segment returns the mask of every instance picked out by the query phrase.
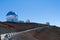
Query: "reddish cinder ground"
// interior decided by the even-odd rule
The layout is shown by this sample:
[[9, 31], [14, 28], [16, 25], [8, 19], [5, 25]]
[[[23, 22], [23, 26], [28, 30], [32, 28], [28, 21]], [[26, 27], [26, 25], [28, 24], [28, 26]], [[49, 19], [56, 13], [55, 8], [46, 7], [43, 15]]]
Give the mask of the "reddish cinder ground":
[[[25, 32], [17, 34], [11, 37], [13, 39], [18, 38], [16, 39], [23, 40], [60, 40], [60, 27], [52, 26], [44, 24], [31, 23], [10, 23], [0, 22], [0, 30], [1, 28], [0, 33], [2, 34], [7, 32], [7, 33], [17, 31], [21, 32], [22, 29], [24, 31], [36, 28], [38, 28], [38, 29]], [[44, 27], [42, 29], [37, 27]], [[5, 31], [2, 31], [3, 30]], [[8, 30], [9, 30], [10, 31], [8, 31]]]
[[30, 31], [24, 33], [18, 34], [13, 36], [12, 38], [16, 38], [16, 37], [22, 40], [60, 40], [60, 29], [55, 27], [46, 28], [48, 27], [44, 28], [40, 30], [38, 29]]

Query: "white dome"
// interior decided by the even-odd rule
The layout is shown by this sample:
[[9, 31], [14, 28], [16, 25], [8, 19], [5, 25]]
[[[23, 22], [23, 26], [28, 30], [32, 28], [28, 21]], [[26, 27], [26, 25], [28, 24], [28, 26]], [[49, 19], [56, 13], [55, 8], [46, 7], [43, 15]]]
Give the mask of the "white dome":
[[16, 13], [11, 11], [7, 13], [6, 17], [8, 22], [17, 22], [18, 18], [16, 14], [14, 14]]

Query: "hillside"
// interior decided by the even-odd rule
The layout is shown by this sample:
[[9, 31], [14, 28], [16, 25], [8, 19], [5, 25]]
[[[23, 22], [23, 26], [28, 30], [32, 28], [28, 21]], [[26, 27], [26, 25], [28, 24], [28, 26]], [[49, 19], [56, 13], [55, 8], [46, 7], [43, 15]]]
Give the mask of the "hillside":
[[[23, 32], [18, 34], [17, 34], [11, 37], [11, 39], [15, 39], [18, 38], [20, 40], [20, 39], [23, 40], [60, 40], [60, 27], [50, 25], [38, 23], [18, 23], [6, 22], [0, 22], [0, 34], [10, 33], [17, 32], [18, 33], [19, 32]], [[29, 30], [29, 31], [28, 32], [28, 30]], [[25, 32], [24, 33], [24, 31], [25, 31]]]
[[20, 33], [16, 32], [19, 33], [11, 37], [11, 39], [15, 39], [22, 40], [60, 40], [60, 28], [56, 27], [48, 27], [50, 28], [45, 27], [42, 27], [28, 31], [26, 29], [26, 31], [21, 33], [20, 31]]
[[[50, 25], [36, 23], [19, 23], [7, 22], [0, 22], [0, 34], [8, 33], [13, 32], [18, 32], [27, 30], [39, 27], [43, 27], [48, 26]], [[4, 31], [3, 32], [3, 30], [4, 30]]]

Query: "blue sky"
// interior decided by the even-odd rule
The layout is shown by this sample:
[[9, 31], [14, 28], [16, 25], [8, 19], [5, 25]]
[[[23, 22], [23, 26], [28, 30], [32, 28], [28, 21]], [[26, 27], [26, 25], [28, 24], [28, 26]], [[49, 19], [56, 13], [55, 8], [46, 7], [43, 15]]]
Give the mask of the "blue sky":
[[6, 19], [6, 14], [10, 11], [12, 11], [16, 13], [17, 15], [18, 13], [18, 19], [20, 20], [27, 21], [25, 20], [29, 19], [33, 22], [42, 23], [50, 22], [50, 24], [60, 26], [60, 0], [0, 0], [0, 21], [5, 21]]

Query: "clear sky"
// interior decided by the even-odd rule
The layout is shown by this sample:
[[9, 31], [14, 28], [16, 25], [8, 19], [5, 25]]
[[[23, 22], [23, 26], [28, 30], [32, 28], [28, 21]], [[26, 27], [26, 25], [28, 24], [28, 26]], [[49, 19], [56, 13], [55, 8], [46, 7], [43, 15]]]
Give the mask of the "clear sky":
[[49, 23], [55, 25], [60, 26], [60, 0], [0, 0], [0, 21], [5, 21], [6, 19], [6, 15], [9, 11], [13, 11], [17, 14], [18, 14], [19, 21], [20, 20], [27, 21], [25, 20], [29, 19], [33, 22], [42, 23], [51, 22]]

